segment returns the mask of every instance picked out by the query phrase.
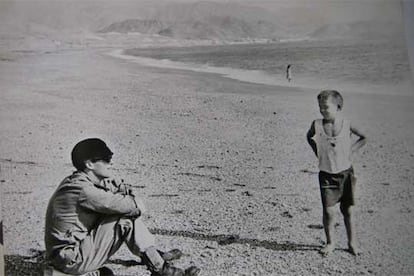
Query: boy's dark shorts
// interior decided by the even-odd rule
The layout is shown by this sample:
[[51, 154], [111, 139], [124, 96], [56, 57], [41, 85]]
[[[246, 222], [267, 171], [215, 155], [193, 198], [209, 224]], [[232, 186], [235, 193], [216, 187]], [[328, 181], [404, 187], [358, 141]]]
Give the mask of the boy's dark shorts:
[[336, 174], [333, 174], [322, 171], [319, 172], [319, 179], [321, 195], [322, 202], [323, 206], [328, 207], [334, 206], [338, 202], [346, 206], [350, 206], [354, 205], [355, 201], [354, 197], [356, 180], [352, 166], [351, 168]]

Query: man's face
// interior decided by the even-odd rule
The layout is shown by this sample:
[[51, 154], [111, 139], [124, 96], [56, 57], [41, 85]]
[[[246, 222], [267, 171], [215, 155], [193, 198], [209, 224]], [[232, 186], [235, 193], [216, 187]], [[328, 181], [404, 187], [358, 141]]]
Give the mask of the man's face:
[[112, 165], [111, 160], [111, 158], [103, 158], [105, 159], [101, 159], [91, 160], [91, 165], [90, 170], [100, 179], [102, 179], [107, 178], [112, 176], [111, 169]]

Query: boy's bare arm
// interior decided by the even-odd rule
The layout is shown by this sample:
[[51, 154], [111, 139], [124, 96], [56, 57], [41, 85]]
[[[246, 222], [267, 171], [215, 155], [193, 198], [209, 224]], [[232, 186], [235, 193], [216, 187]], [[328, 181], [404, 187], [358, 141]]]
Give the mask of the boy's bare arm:
[[361, 131], [359, 127], [352, 123], [351, 124], [350, 128], [351, 130], [351, 134], [355, 135], [359, 138], [353, 143], [352, 148], [352, 153], [356, 152], [362, 147], [366, 144], [367, 140], [366, 135]]
[[307, 133], [307, 140], [312, 149], [316, 156], [318, 156], [317, 152], [317, 148], [316, 143], [312, 138], [314, 137], [315, 133], [315, 121], [313, 121], [310, 128]]

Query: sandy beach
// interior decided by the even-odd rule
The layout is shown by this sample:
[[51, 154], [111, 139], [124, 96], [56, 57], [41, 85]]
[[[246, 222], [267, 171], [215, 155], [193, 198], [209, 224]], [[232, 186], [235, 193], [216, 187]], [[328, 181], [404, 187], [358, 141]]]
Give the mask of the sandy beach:
[[[6, 275], [40, 275], [44, 249], [43, 234], [46, 206], [49, 198], [61, 180], [72, 172], [70, 152], [75, 142], [88, 137], [99, 137], [105, 140], [114, 152], [114, 171], [138, 189], [148, 208], [145, 220], [155, 234], [162, 249], [181, 248], [185, 253], [184, 258], [174, 263], [180, 266], [194, 264], [202, 268], [202, 275], [407, 275], [414, 274], [413, 192], [414, 133], [412, 127], [414, 117], [413, 96], [393, 96], [350, 93], [343, 92], [345, 99], [344, 111], [351, 120], [356, 121], [368, 134], [368, 144], [354, 159], [358, 190], [355, 212], [356, 233], [363, 255], [355, 257], [346, 252], [346, 234], [339, 210], [336, 215], [337, 245], [333, 255], [323, 259], [318, 252], [324, 242], [316, 160], [304, 137], [313, 119], [320, 117], [316, 100], [318, 90], [257, 84], [228, 79], [215, 74], [152, 67], [109, 56], [110, 47], [50, 51], [14, 52], [3, 54], [0, 63], [1, 105], [1, 175], [6, 263]], [[113, 256], [108, 265], [119, 275], [149, 275], [126, 249]]]

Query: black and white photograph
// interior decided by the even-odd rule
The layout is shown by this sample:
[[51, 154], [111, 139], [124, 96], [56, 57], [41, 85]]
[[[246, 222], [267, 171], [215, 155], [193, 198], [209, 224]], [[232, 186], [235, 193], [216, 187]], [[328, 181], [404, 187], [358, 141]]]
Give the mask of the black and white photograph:
[[414, 275], [414, 33], [414, 0], [0, 0], [0, 275], [11, 276], [146, 276], [395, 275]]

